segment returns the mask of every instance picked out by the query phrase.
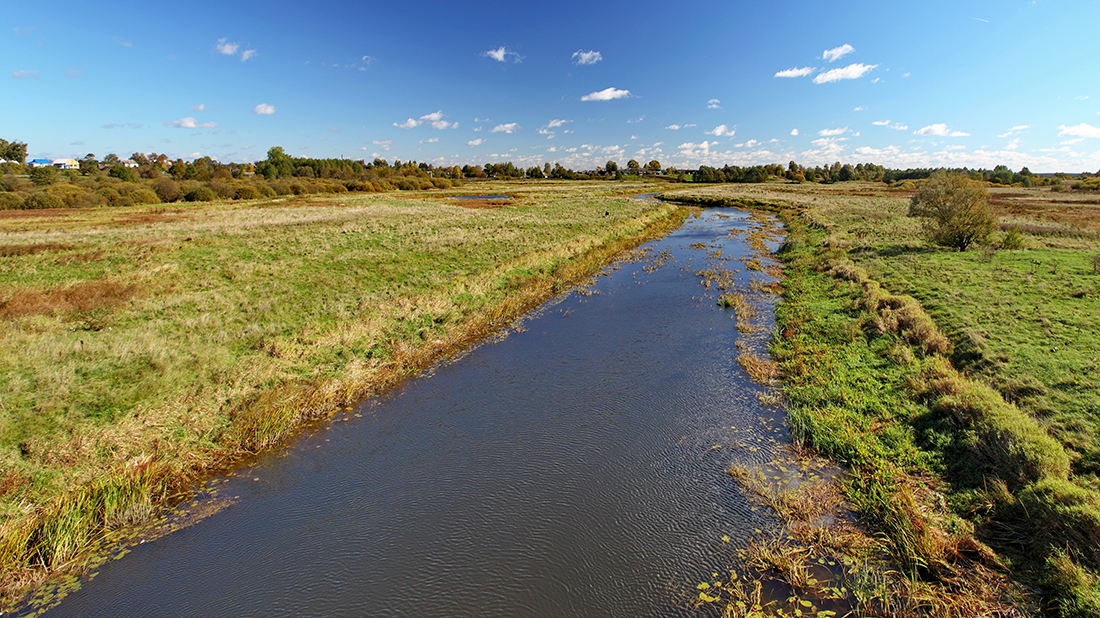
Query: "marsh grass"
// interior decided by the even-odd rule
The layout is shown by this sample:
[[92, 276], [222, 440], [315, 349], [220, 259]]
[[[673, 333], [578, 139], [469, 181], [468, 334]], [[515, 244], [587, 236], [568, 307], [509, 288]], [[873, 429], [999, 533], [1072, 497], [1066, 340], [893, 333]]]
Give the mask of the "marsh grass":
[[[867, 571], [866, 583], [858, 586], [862, 612], [871, 615], [982, 615], [1037, 612], [1040, 599], [1051, 615], [1073, 615], [1058, 608], [1087, 606], [1100, 548], [1095, 542], [1096, 483], [1091, 468], [1097, 435], [1089, 415], [1098, 402], [1089, 374], [1097, 364], [1068, 338], [1056, 337], [1060, 328], [1071, 325], [1079, 342], [1099, 340], [1096, 324], [1071, 316], [1069, 301], [1091, 303], [1086, 287], [1088, 236], [1028, 236], [1026, 251], [998, 251], [988, 260], [975, 253], [947, 252], [925, 246], [905, 213], [904, 194], [834, 186], [830, 187], [710, 187], [690, 191], [690, 202], [746, 204], [782, 213], [790, 233], [780, 250], [787, 264], [784, 302], [777, 306], [777, 338], [772, 350], [782, 372], [791, 429], [797, 439], [846, 467], [844, 494], [867, 528], [882, 535], [886, 567]], [[1059, 570], [1047, 558], [1066, 545], [1075, 548], [1074, 567]], [[1030, 356], [1020, 344], [1033, 336], [1045, 344], [1044, 355]], [[1064, 363], [1058, 377], [1044, 371], [1055, 355]], [[1043, 581], [1046, 589], [1042, 597], [1025, 592]], [[1078, 207], [1046, 204], [1044, 214]], [[1056, 397], [1076, 397], [1074, 404], [1052, 405]], [[1017, 353], [1030, 359], [1013, 370]], [[1046, 400], [1046, 406], [1029, 405], [1029, 400]]]
[[[8, 606], [44, 575], [71, 570], [110, 530], [154, 518], [163, 506], [185, 495], [195, 481], [244, 457], [282, 444], [302, 426], [400, 381], [497, 330], [547, 298], [577, 284], [618, 254], [682, 221], [683, 209], [615, 196], [620, 191], [643, 193], [648, 188], [549, 182], [524, 188], [523, 197], [499, 208], [473, 209], [449, 205], [431, 197], [353, 196], [285, 198], [253, 203], [213, 203], [165, 212], [141, 206], [0, 218], [7, 255], [0, 266], [0, 368], [6, 383], [0, 405], [0, 579]], [[489, 190], [513, 194], [514, 186]]]

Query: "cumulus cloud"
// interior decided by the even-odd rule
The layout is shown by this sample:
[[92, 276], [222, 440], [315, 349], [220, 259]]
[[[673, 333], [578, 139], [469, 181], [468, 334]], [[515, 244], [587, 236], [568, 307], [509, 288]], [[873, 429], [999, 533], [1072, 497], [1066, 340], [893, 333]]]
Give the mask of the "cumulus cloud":
[[275, 113], [276, 107], [272, 105], [264, 103], [260, 103], [254, 108], [253, 113], [259, 115], [271, 115]]
[[705, 134], [712, 135], [717, 137], [728, 136], [734, 136], [736, 129], [727, 127], [725, 124], [721, 124], [710, 131], [705, 131]]
[[185, 129], [208, 128], [214, 128], [217, 126], [217, 122], [198, 123], [196, 119], [192, 117], [186, 117], [178, 120], [165, 122], [165, 126], [172, 126]]
[[518, 53], [509, 50], [504, 46], [499, 47], [499, 48], [482, 52], [482, 57], [488, 57], [499, 62], [506, 62], [509, 57], [513, 57], [513, 62], [517, 63], [521, 62], [522, 58]]
[[818, 135], [823, 137], [836, 136], [840, 135], [848, 131], [847, 125], [846, 127], [834, 129], [827, 129], [819, 131]]
[[492, 133], [499, 133], [501, 132], [510, 134], [513, 133], [520, 128], [518, 124], [514, 122], [512, 123], [502, 124], [498, 125], [491, 130]]
[[622, 90], [610, 87], [601, 91], [593, 92], [580, 98], [583, 101], [605, 101], [623, 98], [630, 97], [631, 93], [627, 90]]
[[571, 120], [559, 119], [554, 119], [547, 124], [545, 128], [551, 129], [560, 127], [567, 123], [572, 122]]
[[225, 55], [235, 55], [239, 47], [239, 44], [228, 42], [227, 38], [220, 38], [215, 45], [215, 50], [219, 53]]
[[421, 116], [419, 119], [408, 118], [404, 123], [393, 123], [393, 126], [404, 129], [411, 129], [424, 124], [428, 124], [437, 130], [456, 129], [459, 124], [443, 120], [444, 114], [440, 109], [439, 111]]
[[204, 112], [205, 110], [205, 104], [199, 104], [199, 105], [191, 107], [191, 110], [197, 112]]
[[790, 135], [794, 136], [798, 136], [799, 134], [799, 133], [798, 129], [792, 129], [792, 132], [791, 130]]
[[720, 109], [720, 101], [717, 99], [710, 99], [707, 103], [707, 109]]
[[439, 139], [438, 137], [434, 137], [426, 140], [421, 140], [420, 144], [421, 143], [436, 143], [440, 140]]
[[580, 65], [592, 65], [602, 60], [602, 54], [597, 51], [585, 51], [579, 50], [572, 55], [575, 64]]
[[1078, 125], [1070, 127], [1063, 125], [1059, 126], [1060, 131], [1058, 135], [1065, 137], [1100, 138], [1100, 128], [1084, 123]]
[[372, 143], [375, 145], [379, 146], [380, 150], [386, 151], [390, 150], [394, 140], [385, 140], [381, 141], [375, 140]]
[[870, 71], [878, 67], [878, 65], [868, 65], [860, 63], [854, 63], [846, 67], [834, 69], [821, 73], [814, 77], [813, 83], [818, 84], [828, 83], [848, 79], [856, 79], [861, 77]]
[[1076, 139], [1067, 140], [1060, 142], [1060, 145], [1074, 145], [1080, 143], [1084, 141], [1084, 138], [1074, 138]]
[[788, 78], [803, 77], [811, 74], [817, 69], [814, 67], [804, 67], [800, 68], [793, 68], [777, 72], [774, 76], [777, 77]]
[[257, 51], [253, 49], [249, 49], [244, 51], [241, 55], [241, 61], [246, 61], [256, 56]]
[[830, 62], [832, 62], [854, 51], [854, 48], [848, 44], [841, 45], [842, 46], [827, 50], [823, 52], [822, 58]]
[[914, 135], [948, 137], [960, 137], [969, 136], [969, 134], [961, 131], [950, 131], [944, 123], [940, 123], [927, 126], [914, 132]]
[[16, 79], [39, 79], [39, 72], [32, 70], [19, 70], [13, 72], [11, 76]]
[[474, 140], [468, 141], [468, 145], [472, 147], [478, 146], [485, 142], [485, 140], [480, 138]]
[[890, 124], [890, 120], [885, 120], [881, 121], [873, 121], [872, 123], [873, 125], [882, 126], [887, 126]]

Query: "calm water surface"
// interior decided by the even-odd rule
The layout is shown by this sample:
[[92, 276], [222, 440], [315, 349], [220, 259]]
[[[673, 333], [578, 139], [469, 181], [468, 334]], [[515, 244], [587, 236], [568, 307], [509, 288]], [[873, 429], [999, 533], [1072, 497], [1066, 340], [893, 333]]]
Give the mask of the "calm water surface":
[[[526, 317], [516, 329], [347, 414], [350, 419], [307, 434], [291, 447], [235, 474], [221, 491], [239, 497], [232, 506], [194, 526], [136, 548], [122, 559], [111, 563], [45, 616], [328, 616], [684, 616], [696, 583], [725, 570], [733, 550], [771, 521], [747, 502], [724, 470], [732, 463], [767, 462], [785, 437], [777, 411], [759, 406], [758, 391], [736, 364], [738, 334], [730, 310], [722, 310], [693, 273], [714, 264], [713, 250], [736, 259], [747, 249], [727, 232], [748, 226], [748, 215], [732, 210], [705, 210], [672, 235], [646, 245], [651, 258], [607, 269], [584, 293], [574, 292]], [[760, 272], [745, 271], [737, 260], [721, 261], [747, 283]], [[765, 326], [770, 328], [770, 301], [761, 300]]]

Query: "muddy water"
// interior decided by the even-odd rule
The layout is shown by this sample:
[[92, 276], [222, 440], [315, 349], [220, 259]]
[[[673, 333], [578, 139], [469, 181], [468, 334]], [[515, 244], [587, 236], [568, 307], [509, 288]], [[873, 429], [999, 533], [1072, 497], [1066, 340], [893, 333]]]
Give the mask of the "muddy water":
[[[773, 525], [764, 512], [753, 508], [724, 470], [732, 463], [759, 464], [769, 460], [785, 437], [777, 410], [760, 405], [756, 387], [736, 364], [738, 339], [760, 350], [764, 336], [739, 334], [731, 310], [717, 306], [715, 289], [705, 290], [695, 272], [717, 265], [735, 271], [741, 285], [770, 279], [736, 260], [748, 252], [742, 240], [728, 232], [749, 227], [749, 215], [733, 210], [705, 210], [670, 236], [646, 245], [644, 257], [607, 269], [585, 289], [573, 292], [526, 317], [506, 334], [358, 409], [218, 485], [234, 504], [189, 528], [136, 547], [126, 557], [110, 563], [46, 616], [685, 616], [697, 583], [724, 569], [755, 530]], [[755, 296], [762, 326], [770, 327], [771, 299]]]

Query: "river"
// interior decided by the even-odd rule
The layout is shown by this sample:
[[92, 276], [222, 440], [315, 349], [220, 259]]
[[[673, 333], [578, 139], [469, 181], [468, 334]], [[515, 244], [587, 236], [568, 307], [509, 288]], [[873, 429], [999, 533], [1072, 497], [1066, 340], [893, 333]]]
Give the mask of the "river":
[[[584, 288], [570, 292], [526, 316], [503, 334], [300, 437], [291, 445], [216, 483], [233, 504], [192, 526], [134, 548], [123, 558], [110, 562], [45, 616], [329, 616], [687, 616], [695, 585], [730, 566], [735, 550], [773, 521], [747, 500], [725, 471], [731, 463], [760, 464], [773, 458], [787, 439], [780, 411], [757, 401], [762, 388], [751, 381], [736, 363], [738, 340], [761, 352], [767, 334], [745, 335], [736, 329], [732, 310], [717, 306], [717, 291], [704, 288], [695, 272], [718, 265], [733, 270], [742, 286], [772, 279], [737, 260], [749, 253], [742, 236], [728, 233], [752, 225], [748, 212], [707, 208], [689, 219], [682, 228], [607, 269]], [[752, 295], [762, 328], [770, 330], [773, 296]]]

